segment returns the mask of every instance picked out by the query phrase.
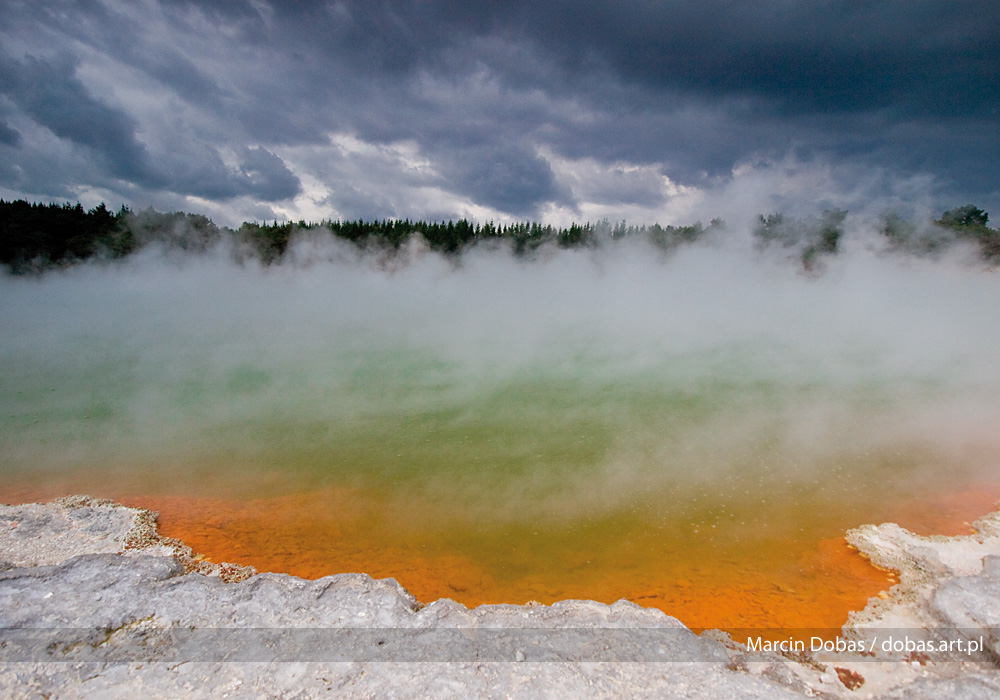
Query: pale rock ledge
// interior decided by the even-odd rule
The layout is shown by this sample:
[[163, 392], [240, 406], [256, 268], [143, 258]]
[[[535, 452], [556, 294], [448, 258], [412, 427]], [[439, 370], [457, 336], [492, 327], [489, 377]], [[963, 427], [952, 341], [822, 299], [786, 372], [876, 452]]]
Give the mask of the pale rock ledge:
[[935, 654], [816, 652], [782, 654], [753, 651], [719, 631], [697, 636], [672, 617], [622, 600], [610, 606], [589, 601], [564, 601], [551, 605], [494, 605], [468, 609], [448, 599], [422, 605], [392, 579], [374, 580], [363, 574], [343, 574], [312, 581], [201, 560], [182, 544], [157, 535], [154, 514], [76, 495], [49, 503], [0, 507], [0, 689], [4, 697], [173, 698], [371, 698], [543, 698], [799, 698], [808, 697], [963, 698], [1000, 697], [1000, 633], [1000, 513], [977, 522], [977, 533], [965, 538], [921, 538], [892, 524], [853, 530], [847, 539], [877, 564], [901, 571], [900, 583], [885, 600], [875, 599], [844, 626], [844, 639], [863, 644], [899, 630], [932, 638], [946, 628], [958, 628], [966, 640], [985, 639], [983, 653], [953, 658]]

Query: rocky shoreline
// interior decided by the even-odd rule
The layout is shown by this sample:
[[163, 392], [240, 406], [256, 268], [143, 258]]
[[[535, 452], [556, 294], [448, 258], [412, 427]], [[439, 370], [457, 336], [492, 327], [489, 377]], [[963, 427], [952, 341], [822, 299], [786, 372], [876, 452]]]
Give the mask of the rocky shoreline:
[[553, 605], [489, 605], [470, 610], [448, 599], [422, 605], [392, 579], [376, 580], [362, 574], [343, 574], [312, 581], [201, 560], [182, 543], [159, 536], [151, 512], [75, 495], [44, 504], [0, 506], [0, 687], [9, 698], [63, 697], [152, 698], [474, 697], [843, 698], [977, 698], [1000, 695], [1000, 511], [976, 521], [974, 534], [961, 537], [920, 537], [892, 524], [864, 526], [848, 533], [847, 540], [877, 565], [900, 571], [900, 584], [850, 617], [837, 640], [813, 644], [731, 637], [716, 630], [697, 635], [664, 613], [625, 602], [562, 601]]

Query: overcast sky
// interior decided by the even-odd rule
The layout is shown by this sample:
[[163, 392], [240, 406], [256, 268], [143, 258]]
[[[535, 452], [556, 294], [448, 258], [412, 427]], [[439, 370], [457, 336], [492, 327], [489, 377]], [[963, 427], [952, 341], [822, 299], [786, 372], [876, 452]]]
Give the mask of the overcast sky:
[[639, 0], [474, 2], [467, 0], [364, 1], [260, 0], [0, 0], [0, 197], [200, 212], [230, 226], [246, 219], [411, 218], [541, 219], [555, 223], [603, 218], [681, 224], [718, 215], [728, 219], [782, 209], [933, 207], [975, 203], [1000, 216], [1000, 4], [993, 0]]

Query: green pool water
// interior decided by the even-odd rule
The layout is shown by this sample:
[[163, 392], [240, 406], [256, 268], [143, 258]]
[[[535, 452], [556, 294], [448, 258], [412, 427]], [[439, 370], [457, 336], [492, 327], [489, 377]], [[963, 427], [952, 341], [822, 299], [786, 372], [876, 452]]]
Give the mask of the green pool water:
[[602, 261], [575, 254], [531, 263], [482, 256], [457, 267], [432, 258], [392, 272], [346, 263], [261, 271], [211, 259], [180, 264], [148, 259], [127, 267], [90, 267], [42, 278], [0, 280], [0, 487], [124, 497], [150, 495], [247, 500], [340, 488], [359, 495], [384, 535], [471, 559], [499, 579], [529, 578], [603, 559], [614, 568], [631, 546], [638, 571], [644, 559], [684, 558], [747, 565], [772, 550], [841, 535], [849, 527], [891, 517], [908, 498], [1000, 480], [1000, 362], [1000, 286], [995, 275], [941, 265], [910, 268], [868, 257], [850, 261], [821, 279], [708, 250], [664, 262], [636, 254]]

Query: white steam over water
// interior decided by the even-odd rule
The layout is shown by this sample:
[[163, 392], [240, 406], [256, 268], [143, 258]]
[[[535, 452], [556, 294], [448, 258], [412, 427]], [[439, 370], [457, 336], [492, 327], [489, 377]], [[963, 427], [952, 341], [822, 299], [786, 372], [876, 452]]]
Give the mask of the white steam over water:
[[[6, 485], [58, 484], [103, 495], [152, 492], [246, 496], [338, 486], [364, 489], [412, 516], [509, 526], [522, 522], [576, 523], [638, 512], [685, 537], [706, 527], [739, 529], [749, 521], [778, 528], [766, 513], [778, 503], [794, 504], [819, 520], [832, 503], [852, 502], [851, 518], [912, 490], [1000, 481], [1000, 276], [959, 261], [884, 256], [861, 245], [828, 261], [821, 275], [753, 249], [741, 233], [724, 233], [667, 257], [642, 242], [626, 242], [594, 251], [549, 250], [526, 262], [499, 251], [473, 250], [456, 263], [428, 253], [388, 265], [334, 246], [296, 250], [300, 263], [263, 268], [236, 264], [224, 253], [180, 259], [148, 251], [123, 265], [86, 265], [41, 277], [0, 279], [0, 479]], [[848, 527], [840, 512], [826, 528]]]

